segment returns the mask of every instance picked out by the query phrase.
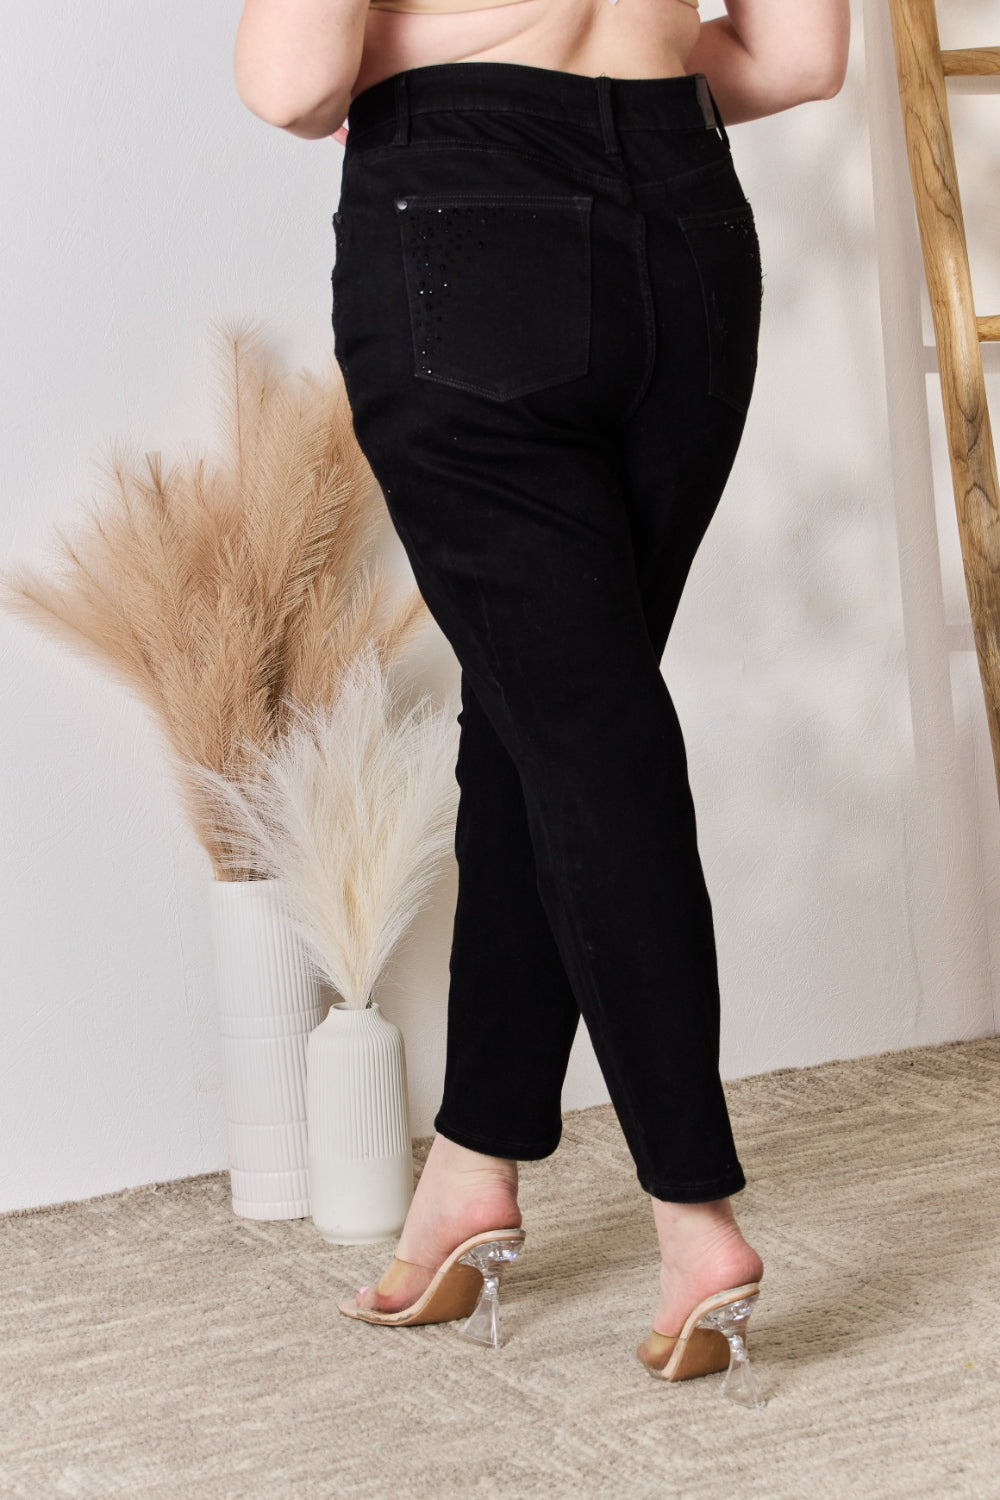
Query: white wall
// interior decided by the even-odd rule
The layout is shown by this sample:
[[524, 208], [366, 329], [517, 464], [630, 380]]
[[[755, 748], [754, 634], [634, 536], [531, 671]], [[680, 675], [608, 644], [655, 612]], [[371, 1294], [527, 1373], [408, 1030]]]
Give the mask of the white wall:
[[[736, 473], [696, 561], [663, 664], [686, 731], [703, 855], [715, 909], [724, 1003], [723, 1074], [727, 1077], [996, 1031], [991, 942], [999, 903], [997, 798], [973, 654], [935, 389], [926, 402], [919, 263], [881, 0], [857, 9], [850, 79], [838, 98], [732, 132], [742, 178], [756, 209], [767, 272], [759, 386]], [[239, 0], [16, 4], [5, 7], [0, 188], [5, 314], [0, 353], [0, 558], [43, 560], [53, 524], [71, 522], [90, 490], [93, 457], [117, 433], [168, 453], [212, 438], [208, 320], [225, 315], [263, 315], [290, 363], [319, 366], [330, 354], [329, 275], [341, 148], [270, 131], [241, 108], [229, 78]], [[31, 1206], [219, 1168], [226, 1163], [205, 895], [211, 870], [171, 800], [155, 729], [123, 691], [22, 624], [1, 614], [4, 715], [0, 721], [0, 1209]], [[429, 1133], [441, 1083], [453, 869], [402, 948], [378, 998], [406, 1035], [414, 1133]], [[963, 96], [960, 149], [971, 165], [967, 217], [980, 216], [973, 254], [985, 312], [1000, 307], [985, 249], [997, 242], [995, 101]], [[568, 1109], [606, 1100], [606, 1093], [582, 1027], [563, 1100]], [[435, 627], [422, 652], [427, 686], [453, 684], [457, 668]], [[965, 0], [948, 13], [955, 46], [983, 8]]]

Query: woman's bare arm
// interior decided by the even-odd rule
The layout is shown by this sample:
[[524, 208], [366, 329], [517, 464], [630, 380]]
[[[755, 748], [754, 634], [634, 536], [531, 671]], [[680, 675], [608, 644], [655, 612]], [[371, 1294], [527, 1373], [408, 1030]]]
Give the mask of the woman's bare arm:
[[[369, 0], [245, 0], [236, 38], [234, 65], [237, 93], [250, 110], [264, 120], [310, 140], [343, 133], [351, 95], [361, 62]], [[808, 100], [833, 97], [843, 83], [849, 36], [849, 0], [726, 0], [727, 17], [703, 23], [696, 45], [687, 60], [688, 72], [705, 72], [725, 122], [731, 124], [771, 114]]]
[[329, 136], [342, 125], [347, 115], [351, 91], [361, 65], [368, 0], [245, 0], [235, 44], [234, 69], [237, 91], [244, 104], [261, 119], [309, 140]]
[[696, 45], [687, 60], [688, 71], [705, 73], [725, 123], [733, 124], [772, 114], [803, 102], [833, 97], [839, 90], [845, 77], [850, 27], [849, 0], [726, 0], [727, 17], [704, 22]]

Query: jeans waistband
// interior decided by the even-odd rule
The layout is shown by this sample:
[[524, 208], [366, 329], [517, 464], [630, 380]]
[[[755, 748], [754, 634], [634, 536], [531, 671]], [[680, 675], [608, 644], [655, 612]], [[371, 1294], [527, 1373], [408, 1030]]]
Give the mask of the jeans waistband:
[[406, 70], [380, 80], [356, 96], [349, 106], [348, 129], [359, 131], [394, 120], [396, 124], [395, 144], [407, 144], [409, 120], [413, 115], [444, 110], [505, 112], [539, 116], [600, 131], [609, 150], [615, 151], [617, 129], [680, 130], [718, 129], [725, 141], [725, 130], [704, 74], [635, 79], [575, 74], [514, 63], [474, 61], [436, 64]]

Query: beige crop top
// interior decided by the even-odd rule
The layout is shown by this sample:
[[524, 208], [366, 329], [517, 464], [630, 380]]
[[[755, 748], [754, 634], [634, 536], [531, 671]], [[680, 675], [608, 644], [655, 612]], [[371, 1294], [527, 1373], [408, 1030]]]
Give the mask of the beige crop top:
[[[421, 13], [445, 13], [464, 12], [481, 9], [492, 8], [510, 4], [523, 3], [523, 0], [369, 0], [369, 8], [400, 12]], [[700, 0], [685, 0], [696, 8]], [[616, 4], [618, 0], [610, 0], [611, 4]]]

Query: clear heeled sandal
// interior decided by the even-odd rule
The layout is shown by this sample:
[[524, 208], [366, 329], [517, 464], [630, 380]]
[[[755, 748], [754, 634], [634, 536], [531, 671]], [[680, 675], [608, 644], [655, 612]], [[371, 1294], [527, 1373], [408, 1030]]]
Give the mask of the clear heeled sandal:
[[[521, 1253], [527, 1232], [521, 1229], [487, 1231], [470, 1237], [457, 1247], [440, 1266], [423, 1294], [408, 1307], [392, 1313], [358, 1307], [353, 1294], [338, 1303], [339, 1310], [347, 1316], [363, 1321], [392, 1326], [406, 1326], [463, 1319], [457, 1333], [476, 1342], [495, 1348], [501, 1345], [499, 1322], [499, 1290], [503, 1272]], [[391, 1278], [394, 1267], [405, 1267], [410, 1264], [394, 1256], [388, 1272], [380, 1280]]]
[[667, 1336], [652, 1330], [635, 1353], [653, 1377], [675, 1381], [726, 1371], [720, 1395], [743, 1406], [761, 1410], [766, 1405], [750, 1363], [746, 1342], [746, 1325], [759, 1297], [759, 1283], [750, 1283], [714, 1294], [700, 1302], [689, 1315], [679, 1335]]

